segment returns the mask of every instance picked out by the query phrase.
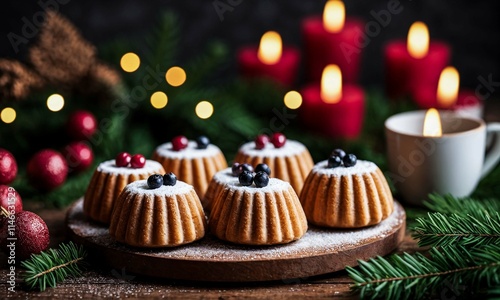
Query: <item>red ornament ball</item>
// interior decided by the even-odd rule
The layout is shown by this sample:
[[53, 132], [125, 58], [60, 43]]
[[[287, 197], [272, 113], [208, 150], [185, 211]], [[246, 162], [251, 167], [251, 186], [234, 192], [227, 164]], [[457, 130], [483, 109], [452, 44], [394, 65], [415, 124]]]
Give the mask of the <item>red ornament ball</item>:
[[266, 135], [262, 134], [257, 136], [254, 142], [255, 142], [255, 148], [258, 149], [264, 149], [266, 145], [269, 141], [269, 137]]
[[272, 144], [277, 148], [280, 148], [284, 146], [286, 142], [286, 138], [284, 134], [280, 133], [274, 133], [271, 139]]
[[174, 151], [179, 151], [183, 149], [187, 148], [188, 144], [188, 139], [184, 136], [177, 136], [172, 139], [172, 147]]
[[4, 208], [10, 213], [17, 213], [22, 211], [23, 207], [22, 200], [20, 196], [14, 188], [4, 185], [0, 185], [0, 206]]
[[129, 153], [125, 152], [119, 152], [115, 158], [115, 165], [118, 167], [127, 167], [131, 161], [131, 156]]
[[[33, 254], [37, 254], [47, 249], [50, 241], [49, 231], [46, 224], [41, 217], [34, 213], [29, 211], [23, 211], [2, 219], [0, 227], [0, 239], [1, 247], [9, 256], [14, 251], [14, 255], [16, 259], [23, 260], [27, 259]], [[15, 244], [15, 248], [9, 247], [10, 244], [6, 237], [11, 237], [9, 233], [9, 225], [14, 225], [14, 234], [17, 239]]]
[[54, 189], [64, 183], [68, 172], [68, 166], [65, 159], [62, 154], [54, 150], [49, 149], [45, 149], [36, 153], [30, 160], [27, 167], [27, 174], [32, 185], [41, 190], [48, 191]]
[[146, 159], [143, 155], [139, 154], [136, 154], [131, 157], [131, 159], [130, 164], [132, 168], [142, 168], [144, 167], [146, 163]]
[[65, 158], [68, 165], [70, 171], [81, 172], [89, 168], [92, 164], [94, 157], [92, 150], [88, 144], [84, 142], [73, 142], [68, 145], [63, 149], [62, 153]]
[[12, 153], [4, 149], [0, 148], [0, 184], [8, 184], [12, 182], [16, 178], [17, 174], [17, 170], [18, 170], [16, 161]]
[[76, 140], [82, 140], [87, 139], [93, 135], [97, 129], [97, 121], [95, 117], [91, 112], [83, 110], [79, 110], [72, 113], [68, 119], [67, 124], [67, 130], [69, 135]]

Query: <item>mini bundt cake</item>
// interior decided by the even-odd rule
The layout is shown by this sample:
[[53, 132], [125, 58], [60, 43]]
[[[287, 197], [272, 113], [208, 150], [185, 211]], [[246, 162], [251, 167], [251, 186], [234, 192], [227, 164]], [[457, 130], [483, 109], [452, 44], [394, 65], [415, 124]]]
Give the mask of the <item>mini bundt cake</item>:
[[[200, 142], [189, 141], [184, 137], [176, 137], [171, 142], [163, 144], [157, 147], [152, 157], [152, 159], [161, 163], [166, 171], [175, 173], [180, 180], [185, 182], [194, 186], [194, 188], [200, 199], [202, 199], [207, 189], [209, 183], [215, 173], [228, 167], [227, 162], [221, 150], [215, 145], [207, 143], [206, 145], [200, 146]], [[186, 139], [179, 147], [179, 138]]]
[[343, 159], [334, 157], [316, 164], [306, 179], [303, 189], [300, 195], [300, 200], [308, 220], [311, 224], [335, 228], [358, 228], [377, 224], [388, 217], [393, 211], [393, 197], [385, 177], [377, 165], [369, 161], [357, 160], [354, 155], [350, 154]]
[[206, 221], [201, 203], [193, 187], [181, 181], [177, 181], [173, 185], [162, 185], [156, 188], [148, 186], [148, 180], [140, 180], [127, 185], [117, 200], [113, 211], [109, 230], [110, 236], [117, 241], [131, 246], [151, 248], [180, 246], [200, 239], [205, 235]]
[[227, 168], [214, 174], [209, 184], [205, 194], [202, 200], [203, 207], [207, 210], [210, 211], [212, 207], [214, 200], [227, 184], [231, 182], [238, 182], [238, 177], [233, 175], [231, 168]]
[[116, 160], [109, 160], [99, 164], [97, 168], [94, 172], [84, 196], [84, 213], [91, 219], [105, 224], [109, 224], [114, 203], [117, 198], [125, 186], [130, 183], [137, 180], [146, 179], [151, 175], [155, 173], [165, 173], [161, 164], [152, 160], [146, 160], [144, 166], [140, 168], [120, 167], [116, 165]]
[[285, 141], [281, 143], [274, 142], [276, 134], [272, 139], [273, 143], [269, 142], [262, 143], [258, 140], [263, 136], [258, 136], [255, 142], [249, 142], [242, 145], [239, 149], [233, 162], [252, 164], [254, 166], [260, 163], [266, 163], [273, 171], [270, 177], [278, 178], [290, 183], [298, 195], [300, 193], [305, 179], [314, 165], [312, 158], [307, 148], [300, 142], [292, 140], [288, 140], [282, 135]]
[[307, 220], [297, 195], [289, 183], [275, 178], [268, 179], [268, 185], [263, 187], [252, 186], [244, 186], [239, 182], [234, 181], [227, 184], [215, 199], [209, 219], [210, 232], [220, 239], [238, 244], [253, 245], [272, 245], [288, 243], [301, 238], [306, 232], [308, 227]]

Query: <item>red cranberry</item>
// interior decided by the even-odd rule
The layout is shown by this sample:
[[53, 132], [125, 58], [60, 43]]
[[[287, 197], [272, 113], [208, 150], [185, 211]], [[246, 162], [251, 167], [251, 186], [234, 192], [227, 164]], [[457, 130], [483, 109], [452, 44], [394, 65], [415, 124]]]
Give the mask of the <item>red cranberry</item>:
[[146, 158], [141, 154], [136, 154], [132, 156], [131, 159], [130, 163], [132, 168], [141, 168], [145, 166], [146, 162]]
[[258, 149], [264, 149], [266, 145], [269, 141], [269, 137], [267, 135], [261, 134], [263, 135], [258, 135], [255, 140], [255, 148]]
[[177, 136], [172, 139], [172, 147], [174, 151], [179, 151], [186, 148], [188, 145], [188, 139], [184, 136]]
[[277, 148], [280, 148], [284, 146], [286, 142], [286, 138], [284, 134], [280, 133], [274, 133], [271, 140], [272, 144]]
[[115, 158], [115, 165], [118, 167], [127, 167], [131, 161], [131, 156], [129, 153], [125, 152], [120, 152]]

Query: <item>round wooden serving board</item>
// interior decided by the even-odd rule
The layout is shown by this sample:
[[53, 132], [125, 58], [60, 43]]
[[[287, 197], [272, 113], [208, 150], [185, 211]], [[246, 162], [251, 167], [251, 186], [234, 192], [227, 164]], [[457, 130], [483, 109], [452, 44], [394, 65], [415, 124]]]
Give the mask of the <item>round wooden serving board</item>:
[[152, 249], [133, 248], [116, 242], [110, 237], [107, 226], [93, 222], [84, 216], [82, 198], [70, 207], [67, 216], [67, 226], [71, 240], [84, 245], [92, 253], [97, 255], [111, 267], [120, 270], [124, 268], [129, 273], [170, 279], [215, 282], [246, 282], [283, 280], [308, 277], [337, 271], [349, 266], [356, 266], [358, 258], [364, 260], [379, 255], [383, 256], [394, 250], [404, 237], [406, 216], [403, 207], [396, 201], [394, 211], [390, 217], [377, 225], [366, 228], [351, 230], [337, 230], [314, 227], [310, 225], [306, 234], [299, 240], [292, 243], [278, 246], [256, 247], [235, 245], [221, 241], [209, 235], [194, 243], [174, 248]]

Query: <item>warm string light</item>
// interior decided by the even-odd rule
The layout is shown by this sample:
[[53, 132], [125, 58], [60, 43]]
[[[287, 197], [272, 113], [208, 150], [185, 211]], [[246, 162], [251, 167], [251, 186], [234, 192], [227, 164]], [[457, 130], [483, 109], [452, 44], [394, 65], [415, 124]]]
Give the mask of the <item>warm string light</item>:
[[343, 2], [338, 0], [330, 0], [326, 2], [323, 13], [323, 25], [326, 31], [332, 33], [336, 33], [341, 32], [343, 28], [345, 23], [345, 6]]
[[52, 94], [47, 98], [47, 102], [46, 103], [49, 110], [53, 112], [57, 112], [61, 110], [64, 106], [65, 105], [65, 101], [63, 97], [59, 94]]
[[186, 73], [181, 67], [175, 66], [166, 71], [166, 75], [165, 75], [167, 83], [171, 85], [172, 86], [177, 87], [183, 84], [186, 80], [187, 76], [186, 77]]
[[278, 32], [272, 31], [267, 31], [262, 37], [260, 41], [258, 52], [258, 56], [259, 60], [265, 64], [272, 65], [277, 63], [281, 59], [282, 51], [282, 41], [281, 37]]
[[140, 59], [138, 55], [132, 52], [130, 52], [123, 55], [120, 61], [120, 65], [122, 69], [126, 72], [133, 72], [137, 70], [139, 68], [140, 64]]
[[302, 104], [302, 98], [301, 94], [296, 91], [292, 90], [292, 91], [287, 92], [284, 97], [284, 103], [287, 108], [291, 109], [295, 109], [299, 108]]
[[450, 107], [457, 101], [459, 89], [459, 84], [460, 80], [459, 75], [457, 69], [451, 66], [449, 66], [442, 70], [438, 83], [437, 96], [437, 101], [440, 106], [445, 108]]
[[153, 107], [157, 109], [161, 109], [165, 107], [166, 106], [168, 102], [168, 98], [166, 94], [164, 92], [158, 91], [154, 93], [153, 93], [150, 98], [150, 102]]
[[5, 107], [0, 113], [0, 118], [4, 123], [9, 124], [13, 122], [16, 118], [17, 115], [15, 110], [13, 108], [9, 107]]
[[442, 130], [440, 117], [439, 112], [434, 108], [430, 108], [426, 113], [424, 121], [423, 130], [423, 135], [426, 137], [438, 137], [442, 136]]
[[429, 31], [427, 27], [424, 22], [417, 21], [412, 24], [409, 30], [407, 44], [407, 49], [409, 53], [413, 58], [420, 59], [426, 56], [428, 52], [429, 46]]
[[332, 65], [325, 66], [325, 68], [322, 74], [321, 83], [321, 98], [323, 102], [332, 104], [337, 103], [341, 100], [342, 96], [342, 78], [341, 71], [338, 65]]
[[201, 101], [196, 105], [195, 112], [198, 117], [202, 119], [207, 119], [211, 117], [214, 111], [214, 107], [213, 106], [210, 102], [206, 101]]

